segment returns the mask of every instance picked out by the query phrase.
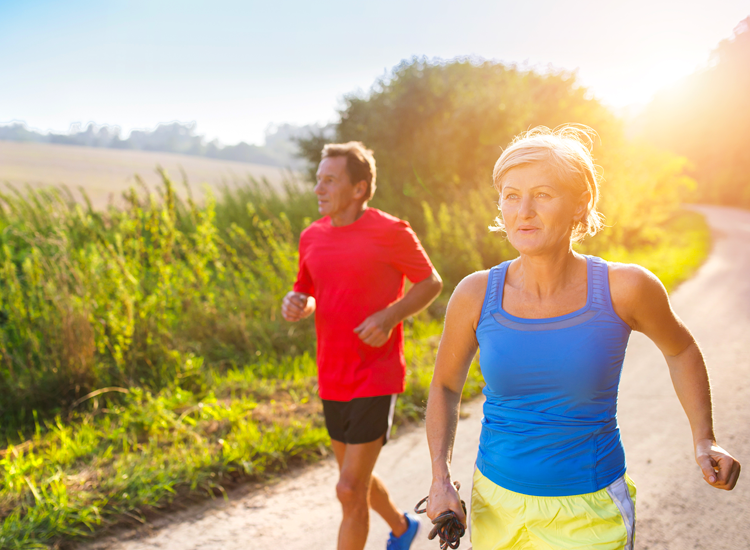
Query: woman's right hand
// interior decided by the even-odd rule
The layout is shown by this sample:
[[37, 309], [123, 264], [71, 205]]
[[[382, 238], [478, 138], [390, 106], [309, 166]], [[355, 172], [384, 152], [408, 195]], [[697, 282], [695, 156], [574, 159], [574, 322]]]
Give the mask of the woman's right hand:
[[467, 519], [465, 514], [461, 505], [459, 494], [454, 485], [449, 478], [441, 480], [433, 480], [430, 490], [426, 509], [426, 513], [430, 520], [433, 520], [442, 514], [448, 511], [453, 511], [456, 515], [459, 521], [467, 528]]

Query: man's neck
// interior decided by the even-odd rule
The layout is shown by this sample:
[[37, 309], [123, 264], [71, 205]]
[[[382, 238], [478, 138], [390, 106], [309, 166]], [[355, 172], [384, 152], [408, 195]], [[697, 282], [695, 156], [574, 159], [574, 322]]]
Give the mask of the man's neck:
[[338, 227], [349, 225], [353, 223], [359, 219], [367, 209], [367, 203], [366, 201], [362, 203], [354, 203], [348, 207], [343, 211], [331, 216], [331, 226]]

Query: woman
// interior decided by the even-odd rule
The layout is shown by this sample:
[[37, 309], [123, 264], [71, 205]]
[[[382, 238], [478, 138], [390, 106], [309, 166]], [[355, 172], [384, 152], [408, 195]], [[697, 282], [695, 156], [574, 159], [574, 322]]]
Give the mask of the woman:
[[694, 441], [696, 461], [709, 485], [731, 491], [739, 477], [740, 464], [714, 441], [709, 381], [703, 357], [691, 334], [672, 311], [666, 291], [654, 274], [636, 265], [615, 264], [573, 252], [572, 243], [597, 232], [603, 225], [597, 209], [598, 179], [591, 154], [591, 130], [568, 126], [552, 131], [541, 127], [517, 137], [496, 163], [492, 179], [500, 195], [501, 218], [496, 221], [520, 256], [516, 259], [466, 277], [456, 288], [449, 303], [427, 407], [427, 433], [434, 473], [426, 512], [431, 519], [451, 509], [466, 526], [466, 519], [451, 481], [449, 466], [462, 390], [471, 361], [479, 348], [486, 400], [472, 493], [471, 528], [473, 550], [526, 549], [632, 549], [635, 526], [635, 487], [625, 472], [625, 459], [616, 418], [616, 401], [622, 363], [631, 329], [645, 333], [665, 355], [676, 392], [689, 419]]

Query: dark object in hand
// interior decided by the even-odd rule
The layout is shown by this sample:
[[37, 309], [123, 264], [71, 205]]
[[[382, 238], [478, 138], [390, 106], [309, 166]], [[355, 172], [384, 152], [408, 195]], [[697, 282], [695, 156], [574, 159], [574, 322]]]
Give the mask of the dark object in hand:
[[[433, 527], [427, 538], [431, 540], [438, 536], [440, 540], [440, 549], [445, 550], [449, 547], [455, 549], [459, 547], [460, 543], [460, 539], [465, 533], [465, 528], [453, 511], [446, 511], [433, 520], [432, 519]], [[418, 514], [425, 513], [428, 497], [425, 497], [416, 504], [414, 511]], [[460, 500], [465, 515], [466, 513], [466, 506], [464, 501]], [[457, 491], [460, 487], [460, 483], [455, 482]], [[424, 504], [425, 508], [419, 508]]]

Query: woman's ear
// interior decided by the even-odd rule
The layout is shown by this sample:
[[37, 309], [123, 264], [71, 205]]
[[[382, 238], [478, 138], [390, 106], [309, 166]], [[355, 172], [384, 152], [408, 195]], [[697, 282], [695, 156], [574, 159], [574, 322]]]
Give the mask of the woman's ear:
[[574, 220], [577, 222], [581, 222], [585, 216], [588, 210], [588, 206], [591, 199], [591, 194], [588, 190], [583, 192], [580, 196], [576, 207], [574, 213]]

